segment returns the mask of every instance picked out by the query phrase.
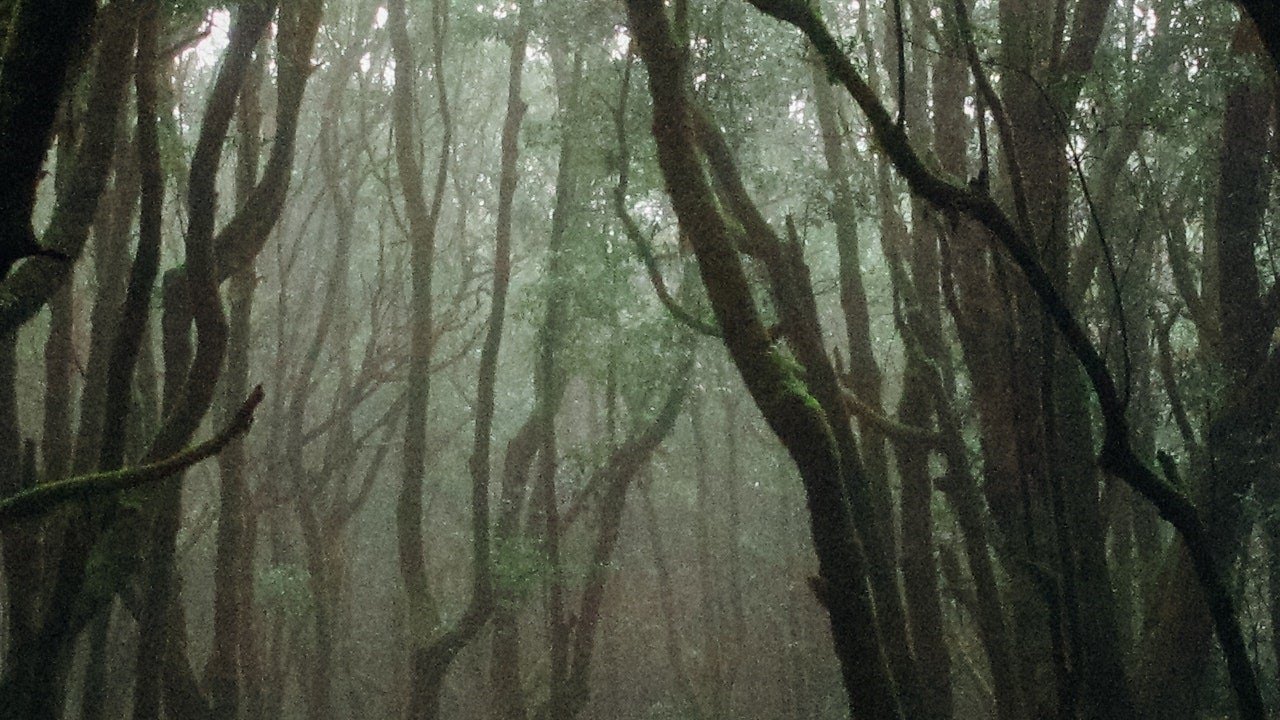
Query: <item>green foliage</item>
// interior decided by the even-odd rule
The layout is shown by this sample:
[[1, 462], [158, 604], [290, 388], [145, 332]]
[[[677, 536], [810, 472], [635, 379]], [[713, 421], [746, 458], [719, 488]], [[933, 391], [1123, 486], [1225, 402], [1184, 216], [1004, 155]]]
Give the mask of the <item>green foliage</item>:
[[513, 12], [509, 12], [510, 2], [463, 3], [456, 8], [457, 13], [451, 21], [451, 41], [465, 47], [471, 47], [479, 43], [498, 42], [506, 43], [514, 36], [518, 16]]
[[187, 171], [187, 160], [190, 150], [176, 119], [170, 114], [163, 114], [159, 119], [157, 134], [161, 165], [165, 175], [169, 177], [185, 178]]
[[621, 351], [617, 353], [617, 365], [616, 372], [619, 395], [634, 423], [644, 422], [656, 414], [674, 382], [678, 380], [670, 374], [678, 359], [676, 333], [681, 331], [662, 309], [641, 315], [625, 310], [619, 314], [622, 341]]
[[624, 23], [623, 5], [619, 3], [598, 2], [594, 3], [584, 3], [573, 0], [546, 0], [534, 6], [535, 15], [538, 19], [541, 32], [552, 42], [561, 42], [570, 47], [590, 48], [603, 42], [616, 26]]

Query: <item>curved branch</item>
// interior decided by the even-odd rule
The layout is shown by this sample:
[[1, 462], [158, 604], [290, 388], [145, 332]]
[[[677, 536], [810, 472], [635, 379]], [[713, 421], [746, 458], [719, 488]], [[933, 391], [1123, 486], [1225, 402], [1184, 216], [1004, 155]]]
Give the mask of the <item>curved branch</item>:
[[1184, 445], [1193, 457], [1198, 451], [1200, 444], [1191, 423], [1176, 380], [1170, 336], [1171, 329], [1179, 317], [1179, 312], [1173, 311], [1167, 320], [1158, 321], [1155, 333], [1158, 351], [1157, 369], [1161, 378], [1175, 423], [1183, 440]]
[[720, 332], [713, 324], [697, 317], [682, 306], [671, 296], [656, 260], [652, 246], [628, 210], [626, 200], [630, 174], [630, 152], [627, 140], [626, 111], [630, 87], [632, 56], [629, 49], [626, 60], [618, 104], [614, 116], [618, 148], [618, 179], [613, 198], [614, 211], [622, 225], [625, 233], [643, 262], [650, 281], [660, 301], [674, 319], [702, 334], [720, 338]]
[[[761, 316], [739, 253], [739, 241], [756, 233], [742, 221], [752, 221], [754, 208], [749, 201], [737, 208], [734, 188], [724, 184], [733, 174], [721, 172], [713, 153], [716, 132], [704, 137], [696, 108], [688, 100], [684, 52], [675, 42], [662, 0], [627, 0], [628, 24], [647, 68], [657, 158], [674, 211], [693, 248], [708, 297], [724, 336], [724, 342], [753, 400], [770, 427], [786, 447], [801, 474], [809, 509], [810, 530], [821, 578], [830, 586], [852, 590], [833, 594], [826, 607], [852, 718], [902, 718], [901, 705], [881, 638], [867, 581], [868, 561], [855, 527], [845, 483], [842, 449], [833, 434], [827, 411], [843, 420], [844, 409], [838, 405], [838, 389], [829, 386], [831, 407], [819, 405], [785, 353], [776, 348]], [[828, 359], [807, 369], [820, 372], [835, 385]], [[821, 340], [806, 336], [805, 352], [818, 354]], [[767, 223], [757, 237], [774, 241]], [[794, 256], [792, 271], [802, 271]], [[717, 176], [714, 189], [708, 171]]]
[[721, 337], [719, 330], [711, 323], [694, 315], [673, 298], [663, 278], [650, 242], [625, 209], [624, 191], [620, 188], [615, 193], [615, 213], [645, 266], [648, 277], [661, 303], [675, 320], [701, 334], [713, 337]]
[[[955, 0], [955, 12], [959, 32], [969, 67], [982, 100], [991, 112], [1004, 154], [1016, 213], [1023, 232], [1029, 235], [1031, 226], [1024, 184], [1024, 178], [1017, 152], [1012, 125], [1008, 117], [1001, 99], [994, 89], [978, 55], [965, 0]], [[984, 124], [980, 115], [979, 126]]]
[[927, 449], [940, 446], [942, 442], [942, 435], [935, 431], [902, 423], [888, 417], [877, 410], [846, 387], [842, 389], [844, 402], [850, 413], [860, 421], [869, 425], [896, 442], [919, 446]]
[[309, 79], [314, 69], [311, 58], [322, 17], [323, 2], [315, 0], [281, 4], [277, 38], [277, 122], [274, 141], [261, 178], [233, 217], [211, 242], [217, 252], [212, 276], [219, 285], [237, 271], [251, 263], [276, 225], [290, 189], [301, 105]]
[[1195, 274], [1191, 266], [1190, 253], [1186, 240], [1186, 231], [1179, 216], [1169, 224], [1164, 235], [1168, 261], [1175, 289], [1186, 308], [1188, 316], [1202, 336], [1208, 336], [1211, 340], [1211, 351], [1218, 352], [1218, 334], [1217, 317], [1208, 308], [1198, 289]]
[[0, 528], [15, 522], [47, 514], [65, 502], [89, 500], [100, 495], [125, 490], [166, 479], [218, 453], [231, 441], [247, 432], [254, 420], [254, 413], [264, 396], [263, 387], [257, 386], [228, 425], [213, 438], [157, 462], [127, 469], [87, 474], [56, 482], [37, 485], [0, 501]]

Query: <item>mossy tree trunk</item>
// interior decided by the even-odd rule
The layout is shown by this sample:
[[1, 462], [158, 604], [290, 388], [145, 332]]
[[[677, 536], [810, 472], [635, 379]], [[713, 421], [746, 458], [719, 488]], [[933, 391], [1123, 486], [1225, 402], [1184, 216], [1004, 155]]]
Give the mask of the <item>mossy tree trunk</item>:
[[[629, 25], [648, 69], [659, 163], [683, 233], [690, 239], [726, 345], [755, 402], [796, 463], [806, 491], [819, 572], [813, 586], [829, 615], [851, 711], [855, 718], [901, 717], [898, 691], [888, 664], [867, 582], [868, 562], [858, 535], [872, 528], [855, 527], [852, 502], [866, 506], [865, 478], [833, 370], [822, 348], [811, 296], [804, 293], [808, 276], [793, 241], [784, 246], [748, 199], [724, 146], [687, 97], [683, 49], [677, 44], [663, 4], [647, 0], [628, 1]], [[743, 247], [770, 255], [775, 295], [789, 348], [775, 344], [759, 316], [737, 248]], [[715, 175], [719, 192], [706, 182], [708, 169]], [[733, 212], [732, 226], [723, 212]], [[704, 153], [711, 167], [702, 166]]]

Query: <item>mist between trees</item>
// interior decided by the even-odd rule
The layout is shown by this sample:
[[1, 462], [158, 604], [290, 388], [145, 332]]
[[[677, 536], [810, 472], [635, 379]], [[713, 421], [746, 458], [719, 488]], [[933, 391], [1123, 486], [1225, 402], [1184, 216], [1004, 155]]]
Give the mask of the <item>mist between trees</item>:
[[1268, 0], [608, 0], [0, 0], [0, 720], [368, 718], [540, 720], [1266, 718], [1280, 712], [1280, 295], [1273, 167], [1280, 156], [1280, 12]]

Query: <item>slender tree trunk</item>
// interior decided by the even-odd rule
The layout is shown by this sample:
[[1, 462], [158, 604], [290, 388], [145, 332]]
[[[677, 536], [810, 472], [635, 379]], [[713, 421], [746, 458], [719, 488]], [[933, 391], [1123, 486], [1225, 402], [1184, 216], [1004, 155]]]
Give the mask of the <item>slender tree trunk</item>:
[[108, 685], [109, 673], [107, 666], [108, 658], [107, 645], [110, 639], [111, 625], [114, 613], [110, 610], [97, 616], [88, 628], [88, 649], [81, 706], [81, 720], [99, 720], [107, 716]]
[[61, 479], [71, 470], [72, 442], [71, 422], [72, 404], [72, 377], [75, 359], [72, 338], [75, 321], [75, 307], [71, 282], [67, 282], [53, 297], [50, 302], [51, 324], [45, 347], [45, 391], [43, 429], [41, 436], [41, 453], [43, 461], [42, 480], [46, 482]]
[[654, 452], [675, 426], [691, 384], [693, 365], [692, 336], [686, 335], [680, 352], [684, 355], [674, 376], [680, 379], [667, 391], [656, 417], [638, 427], [626, 441], [611, 453], [607, 461], [588, 482], [603, 489], [599, 502], [599, 520], [589, 568], [572, 630], [569, 636], [567, 671], [560, 680], [561, 685], [552, 689], [546, 709], [537, 716], [554, 720], [573, 720], [580, 715], [590, 699], [590, 679], [596, 639], [611, 565], [621, 528], [627, 493], [634, 479], [649, 463]]
[[[927, 453], [918, 448], [896, 446], [895, 451], [901, 484], [902, 568], [911, 642], [919, 666], [920, 686], [920, 716], [944, 720], [954, 715], [950, 655], [945, 641], [934, 532], [933, 486]], [[911, 427], [930, 427], [933, 419], [929, 373], [936, 373], [943, 393], [955, 385], [950, 360], [943, 353], [941, 313], [941, 278], [937, 219], [923, 201], [913, 197], [911, 243], [898, 248], [886, 248], [891, 269], [909, 260], [910, 272], [890, 270], [896, 279], [897, 321], [906, 349], [906, 366], [903, 373], [903, 393], [898, 405], [898, 420]], [[908, 89], [903, 117], [920, 144], [933, 144], [927, 110], [929, 74], [925, 60], [915, 51], [908, 72]], [[911, 11], [912, 32], [918, 36], [928, 31], [919, 11]]]
[[[220, 477], [214, 584], [213, 648], [205, 674], [213, 720], [237, 720], [241, 698], [241, 638], [252, 631], [252, 607], [247, 604], [247, 586], [252, 580], [251, 560], [253, 548], [245, 542], [249, 490], [247, 482], [247, 459], [243, 438], [230, 444], [218, 457]], [[222, 383], [221, 405], [224, 421], [233, 416], [239, 404], [249, 391], [249, 350], [253, 293], [256, 282], [254, 267], [251, 263], [231, 277], [227, 362]], [[259, 92], [265, 64], [260, 47], [239, 99], [235, 203], [242, 208], [257, 179], [261, 147], [261, 114]]]
[[[500, 551], [513, 552], [517, 541], [517, 523], [527, 490], [529, 472], [535, 456], [554, 454], [554, 423], [565, 393], [567, 377], [557, 358], [568, 328], [568, 297], [565, 291], [567, 231], [576, 205], [576, 170], [570, 129], [577, 122], [579, 108], [576, 90], [581, 79], [581, 58], [573, 60], [573, 69], [566, 75], [562, 50], [557, 50], [557, 113], [561, 127], [566, 129], [559, 150], [545, 281], [549, 287], [542, 324], [539, 331], [534, 373], [535, 403], [530, 415], [508, 446], [500, 517], [494, 538]], [[508, 594], [504, 600], [500, 595], [494, 617], [494, 636], [491, 672], [495, 686], [495, 710], [502, 720], [522, 720], [528, 716], [528, 707], [520, 676], [520, 640], [515, 609]], [[540, 459], [539, 482], [540, 503], [554, 505], [555, 456]], [[567, 648], [563, 627], [555, 627], [558, 661], [553, 659], [554, 672], [562, 679], [567, 671]], [[564, 690], [564, 679], [551, 685], [553, 708]], [[557, 525], [553, 513], [543, 516], [548, 533]], [[551, 616], [557, 625], [564, 622], [562, 609]]]
[[[1220, 394], [1224, 399], [1205, 431], [1204, 465], [1193, 468], [1197, 498], [1210, 528], [1208, 542], [1220, 568], [1229, 568], [1235, 562], [1252, 525], [1244, 518], [1242, 501], [1257, 484], [1275, 482], [1261, 469], [1269, 464], [1257, 453], [1272, 441], [1275, 408], [1280, 400], [1274, 360], [1265, 359], [1271, 330], [1259, 324], [1266, 314], [1262, 309], [1255, 250], [1260, 241], [1270, 179], [1267, 157], [1274, 93], [1270, 83], [1253, 83], [1242, 77], [1228, 88], [1222, 130], [1215, 232], [1210, 245], [1216, 248], [1221, 281], [1204, 283], [1203, 299], [1212, 301], [1221, 338], [1221, 349], [1209, 349], [1226, 370], [1226, 386]], [[1196, 691], [1204, 684], [1214, 622], [1205, 599], [1200, 594], [1158, 592], [1149, 602], [1149, 616], [1139, 650], [1139, 705], [1148, 717], [1191, 718], [1198, 708]], [[1168, 557], [1160, 573], [1170, 583], [1195, 576], [1190, 556], [1180, 550]], [[1249, 23], [1241, 21], [1232, 48], [1239, 56], [1251, 58], [1258, 48]], [[1258, 486], [1263, 494], [1276, 491]], [[1172, 585], [1154, 584], [1156, 589]]]
[[[26, 654], [34, 652], [40, 627], [38, 596], [34, 593], [14, 592], [14, 588], [38, 588], [41, 554], [37, 538], [24, 527], [9, 526], [0, 530], [0, 536], [6, 592], [5, 625], [8, 634], [2, 690], [9, 694], [7, 703], [18, 712], [8, 712], [0, 706], [0, 717], [17, 719], [27, 715], [50, 714], [51, 710], [37, 706], [41, 699], [36, 693], [41, 690], [35, 668], [26, 664], [33, 660]], [[17, 411], [16, 380], [16, 333], [0, 333], [0, 462], [0, 467], [7, 469], [0, 477], [0, 493], [8, 497], [36, 483], [33, 464], [23, 456], [31, 453], [31, 442], [24, 451]]]
[[[166, 421], [149, 448], [149, 456], [165, 456], [186, 443], [194, 434], [213, 401], [216, 382], [222, 369], [229, 331], [218, 291], [214, 249], [217, 194], [217, 172], [241, 87], [245, 82], [254, 50], [276, 8], [270, 3], [240, 9], [232, 30], [228, 62], [223, 65], [208, 104], [191, 166], [188, 195], [189, 217], [186, 239], [186, 266], [166, 273], [163, 290], [162, 341], [166, 382], [163, 393]], [[180, 687], [171, 674], [188, 668], [185, 654], [176, 655], [185, 645], [185, 627], [178, 624], [178, 579], [173, 566], [176, 533], [180, 524], [181, 483], [172, 483], [155, 494], [156, 511], [150, 527], [147, 592], [140, 620], [139, 674], [135, 689], [134, 720], [151, 720], [159, 717], [163, 690]], [[170, 707], [174, 711], [208, 713], [208, 707]], [[190, 345], [189, 329], [193, 319], [198, 338], [194, 353]], [[165, 693], [164, 700], [175, 705], [184, 701], [175, 694]]]
[[[645, 481], [640, 488], [646, 533], [657, 577], [657, 590], [662, 611], [665, 634], [664, 639], [676, 688], [687, 710], [697, 719], [705, 716], [699, 708], [697, 695], [691, 682], [681, 645], [676, 606], [673, 591], [673, 584], [656, 512], [648, 485], [650, 481]], [[707, 572], [710, 568], [704, 567], [700, 572]]]
[[[0, 717], [44, 718], [61, 709], [55, 705], [61, 700], [61, 673], [68, 643], [84, 624], [69, 618], [77, 597], [94, 521], [87, 513], [66, 523], [65, 529], [51, 530], [59, 535], [57, 559], [52, 558], [48, 583], [34, 582], [27, 587], [47, 587], [41, 626], [31, 626], [32, 634], [25, 638], [16, 630], [4, 676], [0, 681]], [[82, 246], [97, 208], [97, 200], [110, 169], [123, 91], [128, 78], [127, 65], [117, 61], [132, 50], [134, 15], [121, 4], [113, 4], [102, 14], [95, 78], [90, 91], [89, 120], [86, 124], [47, 234], [60, 246], [77, 251]], [[21, 429], [15, 416], [2, 421], [9, 426], [2, 432], [12, 449], [9, 476], [21, 480], [18, 458]], [[18, 295], [33, 305], [32, 314], [70, 274], [65, 272], [58, 274], [58, 280], [38, 289], [28, 286]], [[58, 443], [59, 465], [71, 458], [69, 427], [67, 436]], [[0, 402], [0, 417], [17, 408], [7, 402]], [[14, 329], [28, 316], [12, 316]], [[13, 382], [11, 376], [0, 375], [0, 384]], [[31, 643], [17, 650], [20, 641]], [[14, 543], [20, 552], [25, 543]], [[10, 277], [7, 282], [19, 282], [18, 278]]]
[[[694, 530], [698, 562], [699, 611], [703, 635], [702, 656], [705, 662], [702, 671], [704, 689], [708, 697], [708, 713], [713, 717], [725, 717], [725, 701], [724, 664], [721, 651], [724, 624], [717, 603], [716, 580], [721, 564], [713, 560], [711, 525], [713, 510], [710, 482], [709, 454], [703, 414], [704, 398], [700, 392], [695, 398], [690, 409], [690, 420], [695, 457], [696, 513]], [[690, 696], [696, 710], [696, 696]]]
[[439, 687], [444, 672], [434, 660], [429, 644], [439, 632], [439, 611], [426, 574], [422, 501], [426, 426], [434, 329], [432, 293], [437, 228], [444, 196], [452, 141], [452, 130], [444, 74], [444, 48], [449, 8], [445, 0], [436, 0], [432, 12], [432, 66], [443, 129], [434, 188], [428, 207], [417, 152], [418, 134], [415, 119], [417, 67], [408, 31], [408, 21], [404, 0], [388, 2], [388, 27], [396, 63], [392, 113], [397, 167], [411, 234], [411, 334], [402, 476], [396, 513], [400, 567], [409, 605], [410, 661], [408, 719], [434, 718], [438, 713]]
[[[814, 98], [828, 179], [832, 193], [830, 209], [837, 243], [841, 307], [846, 331], [846, 347], [849, 357], [849, 384], [860, 400], [880, 413], [882, 406], [881, 373], [872, 349], [869, 311], [862, 274], [855, 201], [841, 139], [837, 105], [824, 74], [815, 64], [813, 71]], [[900, 683], [909, 682], [914, 673], [907, 635], [907, 619], [897, 587], [896, 572], [898, 561], [894, 537], [893, 506], [889, 485], [888, 462], [884, 435], [866, 423], [861, 423], [859, 432], [875, 516], [880, 518], [882, 539], [867, 548], [874, 557], [872, 565], [884, 569], [873, 576], [872, 582], [877, 598], [877, 609], [896, 680]], [[918, 692], [904, 692], [904, 710], [910, 715], [916, 714], [908, 705], [917, 698]], [[888, 239], [882, 234], [882, 243]]]
[[[117, 146], [113, 187], [105, 198], [106, 204], [95, 223], [94, 236], [94, 277], [98, 290], [90, 317], [89, 336], [90, 340], [84, 380], [79, 406], [79, 421], [75, 443], [74, 472], [79, 474], [96, 469], [104, 426], [104, 407], [109, 358], [114, 342], [127, 287], [130, 263], [129, 246], [140, 192], [136, 142], [119, 142]], [[126, 123], [120, 123], [118, 134], [123, 138], [130, 136]]]

